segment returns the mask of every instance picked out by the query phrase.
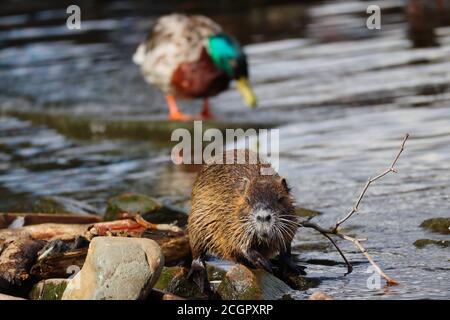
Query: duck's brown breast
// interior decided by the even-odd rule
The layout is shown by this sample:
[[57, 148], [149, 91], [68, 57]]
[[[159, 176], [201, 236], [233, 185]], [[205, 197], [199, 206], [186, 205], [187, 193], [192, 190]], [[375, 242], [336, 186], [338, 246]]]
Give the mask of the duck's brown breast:
[[178, 95], [191, 98], [199, 98], [213, 96], [227, 89], [229, 85], [230, 79], [227, 74], [217, 68], [212, 61], [205, 49], [203, 48], [198, 61], [181, 63], [175, 70], [172, 75], [171, 83]]

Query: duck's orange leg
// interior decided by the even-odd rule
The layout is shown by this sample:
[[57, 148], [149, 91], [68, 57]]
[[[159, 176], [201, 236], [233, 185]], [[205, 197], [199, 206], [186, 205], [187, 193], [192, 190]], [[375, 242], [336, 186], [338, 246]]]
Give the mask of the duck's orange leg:
[[212, 119], [213, 117], [212, 113], [210, 112], [209, 105], [209, 100], [208, 98], [204, 98], [203, 107], [201, 114], [201, 117], [204, 119]]
[[179, 111], [176, 101], [175, 97], [172, 95], [167, 95], [166, 98], [167, 103], [169, 110], [169, 119], [171, 120], [186, 121], [191, 120], [194, 118], [191, 116], [183, 113]]

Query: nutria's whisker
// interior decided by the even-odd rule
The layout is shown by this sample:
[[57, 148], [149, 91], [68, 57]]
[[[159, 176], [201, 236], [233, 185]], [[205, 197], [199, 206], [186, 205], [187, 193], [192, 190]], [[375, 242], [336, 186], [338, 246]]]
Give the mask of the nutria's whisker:
[[[289, 251], [291, 242], [299, 225], [294, 212], [293, 200], [284, 180], [277, 174], [266, 176], [261, 175], [261, 168], [271, 166], [257, 156], [257, 164], [222, 165], [217, 161], [210, 161], [201, 169], [195, 182], [192, 193], [192, 208], [189, 216], [188, 229], [193, 258], [196, 259], [206, 254], [216, 255], [221, 258], [237, 262], [247, 261], [252, 266], [253, 261], [248, 261], [250, 252], [255, 251], [265, 259], [269, 259]], [[233, 157], [241, 153], [247, 158], [251, 152], [247, 150], [229, 150], [220, 156], [225, 160], [229, 156]], [[282, 203], [277, 199], [283, 199]]]

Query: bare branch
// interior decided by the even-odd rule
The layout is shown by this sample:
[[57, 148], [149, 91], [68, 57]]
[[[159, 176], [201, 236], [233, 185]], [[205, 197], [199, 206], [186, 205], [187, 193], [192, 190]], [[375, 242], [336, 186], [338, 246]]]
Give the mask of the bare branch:
[[371, 184], [372, 183], [388, 174], [389, 172], [397, 173], [397, 170], [394, 168], [402, 152], [403, 152], [406, 141], [409, 137], [409, 134], [406, 134], [402, 142], [400, 149], [389, 168], [375, 177], [369, 178], [358, 198], [354, 206], [350, 212], [343, 218], [336, 223], [332, 229], [337, 230], [339, 226], [347, 220], [354, 214], [358, 212], [359, 206], [366, 192]]
[[338, 228], [346, 221], [358, 211], [361, 202], [371, 183], [383, 177], [391, 172], [396, 173], [395, 166], [404, 149], [406, 141], [409, 137], [408, 133], [403, 140], [399, 151], [388, 169], [376, 176], [369, 179], [368, 180], [360, 194], [353, 208], [345, 217], [340, 220], [331, 228], [327, 229], [308, 221], [301, 222], [300, 226], [314, 229], [319, 232], [329, 240], [330, 240], [341, 256], [344, 260], [347, 266], [347, 274], [351, 273], [353, 268], [343, 253], [331, 237], [333, 235], [352, 242], [364, 255], [369, 262], [375, 269], [386, 281], [388, 285], [395, 285], [399, 284], [397, 281], [387, 276], [375, 262], [361, 243], [364, 239], [355, 238], [339, 232]]
[[343, 235], [344, 239], [348, 240], [354, 243], [355, 246], [364, 254], [367, 259], [375, 269], [386, 281], [389, 286], [393, 285], [397, 285], [400, 283], [395, 280], [387, 276], [381, 269], [374, 261], [367, 251], [362, 245], [359, 241], [358, 239], [345, 235]]

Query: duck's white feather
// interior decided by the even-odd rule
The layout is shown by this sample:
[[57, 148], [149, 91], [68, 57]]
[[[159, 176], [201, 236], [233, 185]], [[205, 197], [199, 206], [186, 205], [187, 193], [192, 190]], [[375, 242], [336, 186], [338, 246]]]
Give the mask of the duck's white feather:
[[180, 63], [196, 61], [198, 58], [207, 38], [212, 35], [221, 32], [221, 27], [210, 19], [203, 16], [195, 15], [172, 14], [160, 17], [156, 23], [149, 39], [139, 45], [136, 52], [133, 57], [133, 61], [139, 65], [146, 81], [157, 86], [166, 93], [173, 93], [170, 83], [171, 79], [173, 73]]

